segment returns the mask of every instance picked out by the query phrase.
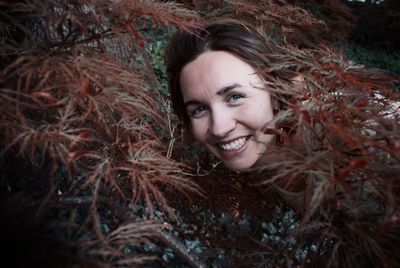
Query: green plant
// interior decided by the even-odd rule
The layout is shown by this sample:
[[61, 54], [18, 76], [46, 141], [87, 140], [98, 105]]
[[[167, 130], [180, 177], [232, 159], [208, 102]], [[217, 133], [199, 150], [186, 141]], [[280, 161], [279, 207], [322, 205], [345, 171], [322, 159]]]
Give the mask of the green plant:
[[397, 54], [390, 54], [382, 50], [374, 50], [365, 48], [360, 45], [354, 44], [350, 44], [346, 50], [346, 56], [361, 64], [364, 64], [370, 68], [378, 68], [386, 71], [391, 74], [395, 75], [400, 73], [400, 56]]

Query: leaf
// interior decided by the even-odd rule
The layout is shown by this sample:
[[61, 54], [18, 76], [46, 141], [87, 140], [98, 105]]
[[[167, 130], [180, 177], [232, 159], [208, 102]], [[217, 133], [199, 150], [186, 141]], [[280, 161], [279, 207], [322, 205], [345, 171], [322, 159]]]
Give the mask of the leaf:
[[93, 89], [90, 84], [90, 82], [88, 78], [86, 78], [82, 84], [78, 85], [79, 90], [82, 95], [86, 95], [87, 94], [92, 95], [94, 94]]
[[72, 160], [75, 160], [82, 157], [88, 153], [88, 151], [83, 149], [78, 149], [80, 150], [77, 150], [69, 154], [69, 158]]
[[86, 150], [80, 149], [69, 153], [68, 155], [68, 159], [67, 168], [70, 175], [76, 173], [75, 163], [75, 159], [76, 160], [82, 157], [88, 153], [88, 151]]
[[348, 165], [351, 168], [360, 168], [365, 167], [368, 163], [369, 162], [365, 159], [359, 159], [357, 160], [351, 160]]
[[153, 40], [151, 38], [143, 37], [140, 39], [140, 47], [143, 48], [144, 48], [144, 43], [145, 41], [149, 42]]
[[51, 103], [52, 104], [58, 103], [57, 102], [57, 101], [50, 93], [46, 92], [32, 92], [30, 95], [34, 97], [43, 97], [47, 99], [47, 101]]
[[364, 107], [368, 104], [368, 100], [366, 99], [361, 99], [363, 100], [359, 100], [356, 104], [356, 106], [360, 108]]
[[397, 223], [400, 224], [400, 218], [396, 217], [397, 216], [392, 216], [391, 218], [382, 223], [379, 227], [377, 232], [380, 234], [381, 234], [387, 231], [391, 227], [393, 223]]

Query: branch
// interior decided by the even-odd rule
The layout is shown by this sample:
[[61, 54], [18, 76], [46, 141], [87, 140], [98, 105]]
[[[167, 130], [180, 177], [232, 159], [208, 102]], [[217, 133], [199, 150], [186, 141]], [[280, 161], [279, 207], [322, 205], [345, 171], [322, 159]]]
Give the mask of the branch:
[[207, 266], [201, 262], [197, 257], [196, 255], [192, 254], [188, 248], [179, 240], [170, 233], [158, 227], [154, 230], [161, 236], [161, 240], [176, 252], [193, 267], [196, 268], [202, 268]]

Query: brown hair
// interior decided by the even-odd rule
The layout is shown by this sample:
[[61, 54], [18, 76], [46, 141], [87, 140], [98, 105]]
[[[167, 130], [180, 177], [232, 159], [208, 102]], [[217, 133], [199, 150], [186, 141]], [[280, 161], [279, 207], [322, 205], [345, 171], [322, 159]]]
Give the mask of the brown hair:
[[182, 121], [186, 129], [191, 125], [183, 103], [180, 85], [180, 74], [183, 67], [188, 63], [194, 60], [201, 54], [207, 51], [226, 51], [238, 57], [250, 65], [257, 71], [261, 72], [271, 63], [266, 55], [270, 50], [267, 46], [266, 40], [258, 30], [247, 23], [231, 19], [221, 19], [223, 20], [213, 21], [205, 25], [204, 29], [199, 29], [195, 30], [191, 33], [185, 32], [177, 32], [172, 38], [167, 49], [166, 55], [166, 59], [169, 87], [173, 108], [175, 112]]

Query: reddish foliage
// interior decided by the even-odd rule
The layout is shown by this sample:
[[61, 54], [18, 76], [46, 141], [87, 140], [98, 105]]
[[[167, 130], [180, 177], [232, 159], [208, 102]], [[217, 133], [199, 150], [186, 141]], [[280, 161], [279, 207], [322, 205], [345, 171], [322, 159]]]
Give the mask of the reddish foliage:
[[[333, 266], [354, 266], [362, 259], [368, 260], [369, 264], [394, 266], [400, 262], [396, 256], [398, 229], [399, 190], [400, 133], [399, 94], [392, 91], [394, 78], [375, 70], [369, 70], [348, 60], [337, 50], [328, 45], [340, 37], [328, 35], [329, 27], [337, 27], [334, 20], [325, 21], [294, 4], [301, 2], [312, 11], [333, 10], [347, 18], [347, 11], [339, 1], [317, 1], [322, 4], [313, 10], [303, 1], [230, 1], [183, 1], [207, 17], [236, 16], [255, 23], [273, 49], [266, 55], [272, 64], [265, 72], [270, 80], [268, 90], [286, 106], [275, 117], [277, 129], [266, 129], [265, 133], [280, 135], [281, 143], [270, 150], [270, 162], [253, 174], [232, 174], [201, 153], [200, 158], [210, 162], [203, 163], [194, 159], [182, 142], [183, 138], [169, 109], [158, 104], [155, 77], [152, 72], [144, 46], [149, 40], [143, 32], [163, 25], [189, 31], [199, 26], [202, 18], [196, 13], [172, 2], [148, 1], [46, 1], [30, 0], [18, 4], [0, 2], [12, 15], [1, 29], [17, 29], [26, 37], [19, 43], [9, 30], [0, 32], [5, 41], [0, 50], [3, 63], [0, 113], [1, 157], [15, 155], [28, 158], [38, 170], [42, 170], [48, 183], [33, 193], [45, 201], [57, 197], [90, 197], [86, 225], [97, 234], [82, 240], [83, 251], [105, 263], [119, 265], [127, 258], [130, 265], [139, 265], [143, 259], [126, 256], [122, 249], [130, 243], [145, 243], [152, 234], [153, 222], [141, 225], [122, 224], [143, 200], [146, 210], [142, 217], [153, 217], [155, 209], [164, 209], [166, 214], [175, 215], [168, 201], [187, 212], [185, 216], [192, 216], [195, 209], [184, 202], [195, 200], [194, 207], [228, 211], [234, 218], [246, 211], [259, 221], [266, 221], [271, 215], [280, 220], [286, 217], [282, 210], [272, 210], [284, 207], [275, 189], [303, 192], [304, 201], [297, 203], [293, 218], [299, 222], [286, 239], [294, 238], [296, 242], [291, 249], [283, 241], [272, 248], [265, 244], [251, 252], [251, 246], [221, 240], [211, 242], [249, 255], [258, 254], [260, 263], [280, 264], [282, 260], [304, 266], [309, 260]], [[108, 200], [115, 215], [119, 211], [119, 219], [111, 219], [113, 231], [106, 235], [102, 233], [100, 216]], [[281, 71], [288, 79], [281, 81], [274, 74]], [[337, 22], [340, 26], [338, 33], [345, 33], [345, 23]], [[299, 252], [307, 254], [301, 261], [295, 256]], [[196, 182], [195, 177], [205, 190], [207, 197]], [[135, 61], [136, 56], [144, 58], [144, 62]], [[189, 199], [178, 203], [182, 195]], [[299, 73], [302, 79], [292, 81]], [[267, 209], [260, 209], [260, 201]], [[146, 236], [137, 235], [142, 230]]]
[[[2, 60], [0, 99], [1, 103], [0, 112], [1, 157], [18, 157], [34, 163], [39, 158], [37, 170], [42, 170], [47, 181], [40, 187], [41, 191], [27, 188], [22, 190], [39, 197], [46, 197], [43, 202], [56, 198], [80, 198], [83, 193], [92, 197], [86, 227], [96, 229], [98, 237], [90, 237], [85, 251], [92, 246], [99, 247], [99, 239], [103, 247], [96, 257], [113, 266], [116, 257], [124, 256], [126, 264], [137, 265], [156, 258], [152, 256], [125, 256], [120, 249], [130, 243], [150, 242], [145, 236], [154, 236], [154, 224], [145, 223], [126, 226], [122, 224], [134, 211], [135, 205], [144, 199], [147, 210], [141, 217], [154, 217], [153, 207], [165, 212], [165, 218], [175, 215], [164, 196], [165, 189], [174, 189], [190, 199], [190, 194], [202, 194], [200, 187], [183, 173], [191, 171], [189, 167], [167, 156], [166, 143], [158, 138], [168, 131], [158, 126], [167, 126], [167, 120], [162, 111], [163, 107], [156, 102], [156, 88], [146, 88], [146, 85], [157, 85], [156, 77], [142, 75], [153, 71], [143, 44], [152, 40], [145, 36], [147, 24], [152, 27], [171, 26], [187, 30], [200, 25], [198, 15], [178, 4], [153, 1], [120, 1], [116, 2], [104, 0], [76, 1], [46, 1], [30, 0], [17, 2], [1, 2], [1, 26], [9, 27], [10, 31], [1, 31], [2, 45], [0, 52]], [[126, 206], [126, 212], [115, 226], [116, 230], [104, 238], [99, 223], [100, 219], [99, 212], [104, 195], [122, 201], [113, 207]], [[21, 190], [13, 185], [24, 184], [13, 177], [7, 184], [11, 192]], [[21, 42], [17, 41], [13, 31], [24, 36]], [[143, 57], [145, 62], [135, 62], [136, 57]], [[140, 234], [143, 230], [148, 233]]]

